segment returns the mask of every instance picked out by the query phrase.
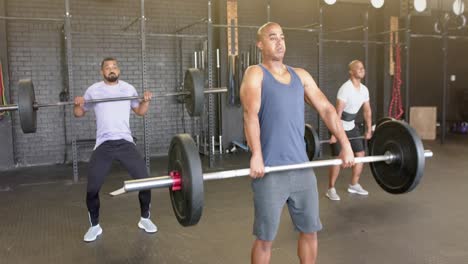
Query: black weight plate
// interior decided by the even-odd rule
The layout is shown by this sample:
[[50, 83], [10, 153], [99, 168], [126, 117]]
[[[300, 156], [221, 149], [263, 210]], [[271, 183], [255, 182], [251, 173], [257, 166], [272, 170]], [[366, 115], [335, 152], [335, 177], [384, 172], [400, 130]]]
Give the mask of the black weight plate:
[[387, 151], [397, 156], [393, 162], [389, 164], [385, 162], [376, 162], [370, 163], [370, 168], [375, 179], [381, 188], [390, 193], [395, 194], [399, 194], [408, 192], [414, 189], [420, 181], [423, 175], [425, 165], [424, 148], [422, 142], [414, 129], [404, 122], [395, 120], [393, 121], [387, 121], [378, 126], [369, 145], [369, 155], [373, 156], [378, 155], [384, 155]]
[[378, 120], [377, 121], [375, 125], [377, 127], [381, 124], [387, 121], [393, 121], [397, 120], [391, 117], [384, 117]]
[[173, 138], [170, 145], [169, 152], [168, 173], [176, 171], [180, 174], [182, 182], [180, 190], [174, 191], [170, 187], [169, 190], [173, 209], [179, 223], [184, 226], [191, 226], [197, 224], [201, 217], [204, 204], [204, 195], [203, 176], [200, 158], [196, 145], [192, 138], [187, 134], [181, 134], [174, 137]]
[[315, 159], [319, 156], [320, 148], [320, 141], [317, 133], [313, 127], [309, 124], [305, 124], [305, 132], [304, 137], [306, 145], [306, 150], [309, 160], [311, 161]]
[[189, 96], [188, 94], [185, 101], [185, 106], [189, 115], [193, 117], [200, 116], [203, 110], [204, 104], [204, 73], [200, 70], [195, 68], [191, 68], [186, 71], [184, 79], [184, 90], [189, 92]]
[[30, 79], [23, 79], [18, 82], [18, 109], [22, 131], [25, 133], [35, 133], [37, 128], [37, 113], [35, 108], [34, 110], [35, 99], [35, 95], [33, 83]]

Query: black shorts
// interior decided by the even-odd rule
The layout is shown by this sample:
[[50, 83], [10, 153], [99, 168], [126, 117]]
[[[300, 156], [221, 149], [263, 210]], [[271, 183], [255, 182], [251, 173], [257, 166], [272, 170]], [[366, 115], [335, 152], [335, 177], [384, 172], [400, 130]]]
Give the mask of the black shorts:
[[[355, 140], [350, 140], [350, 142], [352, 149], [354, 153], [365, 151], [364, 143], [364, 139], [353, 139]], [[362, 135], [362, 134], [357, 127], [354, 127], [353, 129], [349, 131], [345, 131], [348, 138], [359, 137], [363, 136]], [[330, 144], [332, 157], [333, 156], [339, 156], [339, 154], [341, 150], [340, 144], [337, 142], [338, 143]]]

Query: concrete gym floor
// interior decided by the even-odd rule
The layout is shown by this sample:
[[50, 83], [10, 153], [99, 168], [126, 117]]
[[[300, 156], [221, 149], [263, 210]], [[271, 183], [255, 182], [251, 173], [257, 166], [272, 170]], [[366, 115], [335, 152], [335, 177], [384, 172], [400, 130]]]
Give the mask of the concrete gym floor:
[[[168, 191], [164, 189], [153, 190], [152, 218], [160, 230], [155, 234], [146, 234], [137, 227], [139, 212], [136, 192], [111, 199], [107, 193], [120, 187], [123, 180], [128, 179], [126, 173], [116, 166], [103, 187], [101, 194], [101, 222], [104, 232], [95, 242], [86, 243], [81, 240], [88, 227], [87, 213], [84, 200], [86, 183], [85, 176], [76, 184], [72, 184], [70, 166], [53, 166], [22, 169], [1, 173], [0, 182], [0, 263], [161, 263], [175, 264], [182, 263], [249, 263], [250, 248], [253, 238], [251, 234], [253, 214], [250, 180], [246, 177], [206, 183], [204, 214], [199, 224], [189, 228], [179, 226], [172, 211]], [[390, 195], [380, 189], [373, 179], [367, 165], [361, 182], [370, 192], [369, 197], [360, 197], [346, 193], [351, 171], [345, 171], [339, 179], [337, 188], [342, 200], [338, 202], [329, 201], [324, 195], [327, 185], [327, 168], [320, 168], [316, 170], [320, 195], [320, 213], [324, 228], [319, 234], [319, 250], [318, 263], [349, 264], [354, 263], [453, 264], [468, 263], [468, 211], [466, 206], [468, 185], [467, 172], [468, 136], [452, 136], [443, 147], [437, 142], [425, 142], [425, 148], [433, 150], [435, 157], [427, 160], [425, 174], [420, 184], [413, 192], [402, 195]], [[272, 256], [272, 263], [299, 263], [296, 254], [296, 235], [285, 208]], [[220, 163], [223, 170], [247, 166], [248, 162], [246, 154], [235, 154], [224, 157]], [[152, 160], [152, 175], [164, 174], [166, 158]], [[81, 175], [86, 175], [86, 164], [81, 164]]]

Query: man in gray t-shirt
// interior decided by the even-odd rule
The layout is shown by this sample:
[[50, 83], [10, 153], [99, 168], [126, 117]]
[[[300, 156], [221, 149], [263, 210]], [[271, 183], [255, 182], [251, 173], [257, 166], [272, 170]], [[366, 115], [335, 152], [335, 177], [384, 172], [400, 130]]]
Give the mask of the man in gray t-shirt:
[[[84, 241], [89, 242], [93, 241], [103, 232], [99, 224], [99, 211], [100, 205], [99, 192], [104, 180], [111, 168], [113, 160], [117, 160], [129, 173], [132, 178], [139, 179], [148, 177], [145, 161], [137, 150], [130, 131], [129, 120], [131, 110], [140, 117], [147, 113], [152, 96], [152, 92], [144, 91], [144, 100], [125, 100], [90, 104], [85, 101], [97, 99], [122, 97], [137, 96], [137, 92], [133, 86], [119, 79], [120, 71], [116, 58], [105, 58], [101, 64], [101, 74], [104, 80], [90, 86], [86, 91], [83, 97], [79, 96], [74, 99], [74, 117], [83, 117], [86, 112], [92, 109], [95, 113], [97, 130], [96, 135], [96, 144], [89, 163], [86, 202], [91, 226], [84, 236]], [[149, 233], [157, 232], [157, 228], [149, 218], [150, 214], [151, 190], [146, 190], [139, 193], [141, 216], [137, 226]]]
[[[366, 129], [364, 136], [366, 140], [370, 139], [372, 135], [372, 116], [369, 98], [369, 92], [367, 87], [360, 82], [365, 77], [365, 69], [363, 63], [358, 60], [354, 60], [349, 65], [349, 69], [350, 79], [341, 86], [337, 95], [337, 99], [336, 110], [342, 121], [343, 127], [348, 137], [351, 138], [362, 136], [355, 124], [355, 117], [362, 106], [363, 113]], [[368, 193], [358, 182], [363, 169], [363, 163], [356, 163], [352, 169], [352, 178], [351, 183], [348, 187], [348, 192], [363, 195], [368, 195]], [[335, 189], [335, 183], [340, 171], [340, 166], [331, 166], [329, 170], [329, 187], [326, 193], [327, 197], [332, 200], [341, 200]], [[361, 157], [365, 155], [364, 147], [364, 143], [362, 139], [350, 139], [351, 146], [356, 157]], [[340, 147], [333, 135], [331, 139], [332, 154], [337, 157], [340, 152]]]

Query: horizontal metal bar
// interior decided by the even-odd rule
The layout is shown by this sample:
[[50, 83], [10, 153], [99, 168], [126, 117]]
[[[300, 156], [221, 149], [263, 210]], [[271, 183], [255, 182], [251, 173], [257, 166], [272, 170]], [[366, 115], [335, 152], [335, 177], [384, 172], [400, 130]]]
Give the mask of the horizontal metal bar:
[[428, 34], [411, 34], [409, 35], [413, 38], [431, 38], [442, 39], [442, 35]]
[[282, 29], [286, 30], [297, 31], [314, 32], [319, 32], [320, 30], [321, 29], [313, 28], [306, 28], [290, 27], [282, 27]]
[[318, 27], [321, 25], [318, 23], [311, 23], [313, 24], [309, 24], [301, 26], [299, 27], [301, 28], [309, 28], [314, 27]]
[[235, 25], [219, 24], [212, 24], [213, 27], [218, 28], [243, 28], [256, 29], [260, 28], [260, 26], [248, 25]]
[[124, 191], [129, 192], [143, 190], [158, 188], [165, 188], [172, 187], [174, 182], [174, 180], [169, 176], [160, 176], [158, 177], [142, 179], [127, 181], [124, 182]]
[[[393, 43], [382, 41], [375, 41], [371, 40], [367, 41], [361, 40], [353, 40], [335, 39], [322, 39], [323, 42], [341, 43], [350, 44], [366, 44], [385, 45], [389, 45]], [[403, 46], [406, 44], [404, 43], [397, 43], [401, 46]], [[396, 44], [392, 44], [395, 46], [396, 46]]]
[[[146, 190], [154, 188], [158, 188], [171, 187], [175, 181], [169, 176], [160, 176], [158, 177], [125, 181], [123, 189], [117, 190], [111, 193], [112, 196], [118, 195], [123, 193], [123, 190], [126, 192]], [[299, 164], [279, 166], [269, 167], [265, 167], [265, 173], [311, 168], [329, 166], [337, 166], [342, 164], [342, 159], [330, 159], [328, 160], [318, 160]], [[205, 181], [225, 179], [246, 176], [250, 176], [250, 169], [238, 169], [236, 170], [222, 171], [203, 174], [203, 180]], [[397, 156], [388, 152], [383, 155], [360, 157], [354, 159], [355, 163], [385, 162], [390, 163], [398, 158]], [[429, 150], [424, 150], [424, 157], [428, 158], [433, 156], [433, 152]]]
[[11, 111], [18, 110], [18, 105], [14, 104], [10, 104], [12, 105], [0, 105], [0, 111]]
[[[328, 42], [339, 43], [343, 43], [350, 44], [348, 43], [359, 44], [365, 44], [366, 42], [367, 41], [359, 40], [350, 40], [334, 39], [322, 39], [323, 42]], [[369, 40], [367, 43], [371, 43]]]
[[[90, 100], [86, 100], [85, 103], [91, 103], [89, 104], [95, 103], [108, 102], [117, 101], [136, 100], [134, 99], [143, 100], [145, 97], [137, 96], [131, 96], [129, 97], [124, 97], [106, 98]], [[45, 107], [53, 107], [70, 105], [74, 105], [74, 102], [70, 101], [65, 102], [60, 102], [40, 104], [34, 104], [34, 109]], [[157, 98], [164, 97], [180, 96], [185, 95], [190, 95], [190, 91], [180, 91], [176, 92], [152, 96]], [[220, 87], [218, 88], [204, 89], [204, 94], [221, 93], [227, 92], [229, 90], [225, 87]], [[9, 105], [8, 108], [16, 107], [15, 109], [7, 109], [4, 111], [13, 110], [18, 110], [16, 105]], [[0, 112], [2, 109], [0, 106]]]
[[203, 17], [205, 18], [202, 18], [194, 22], [181, 27], [175, 30], [175, 33], [177, 33], [193, 26], [201, 23], [207, 22], [207, 18]]
[[220, 93], [223, 93], [228, 91], [228, 88], [226, 87], [220, 87], [216, 88], [212, 88], [206, 89], [204, 91], [205, 94]]
[[[268, 173], [284, 171], [311, 168], [328, 166], [341, 165], [343, 160], [339, 159], [330, 159], [328, 160], [320, 160], [308, 162], [300, 164], [289, 165], [269, 167], [265, 167], [265, 173]], [[240, 169], [236, 170], [223, 171], [219, 172], [207, 173], [203, 175], [204, 180], [208, 181], [211, 180], [224, 179], [237, 177], [248, 176], [250, 175], [250, 169]], [[396, 157], [392, 154], [388, 153], [389, 154], [376, 156], [362, 157], [355, 158], [355, 163], [359, 163], [374, 162], [382, 161], [391, 162]]]
[[144, 35], [151, 37], [165, 37], [184, 38], [207, 38], [207, 35], [205, 34], [183, 34], [159, 33], [147, 33]]
[[106, 31], [98, 32], [87, 31], [89, 32], [83, 31], [72, 31], [71, 34], [75, 35], [79, 35], [98, 36], [140, 36], [140, 33], [136, 32], [110, 32]]
[[[211, 26], [219, 28], [239, 28], [256, 29], [260, 28], [260, 26], [250, 25], [236, 25], [218, 24], [214, 24]], [[288, 27], [286, 27], [282, 26], [281, 28], [285, 30], [299, 31], [312, 32], [318, 32], [319, 30], [320, 29], [306, 28]]]
[[[121, 101], [139, 99], [143, 99], [143, 97], [135, 96], [132, 96], [128, 97], [123, 97], [107, 98], [88, 100], [86, 100], [85, 103], [89, 103], [90, 104], [95, 103], [108, 102], [117, 101]], [[43, 104], [34, 104], [35, 109], [45, 107], [54, 107], [61, 106], [74, 105], [74, 101], [68, 101], [64, 102], [47, 103]]]
[[[411, 34], [411, 37], [414, 38], [429, 38], [442, 39], [443, 37], [443, 35], [429, 34]], [[447, 38], [453, 40], [468, 40], [468, 36], [463, 36], [451, 35], [447, 35]]]
[[345, 32], [353, 31], [361, 29], [363, 29], [366, 27], [362, 25], [358, 26], [357, 26], [345, 28], [336, 30], [328, 31], [323, 31], [324, 36], [325, 35], [338, 33]]
[[[221, 87], [217, 88], [204, 89], [204, 94], [223, 93], [228, 91], [227, 87]], [[164, 97], [177, 96], [186, 95], [190, 95], [190, 92], [188, 91], [181, 91], [177, 92], [169, 93], [161, 95], [157, 95], [154, 97]]]
[[[329, 166], [337, 166], [342, 164], [342, 159], [330, 159], [328, 160], [320, 160], [308, 162], [300, 164], [289, 165], [270, 167], [265, 167], [265, 173], [285, 171], [291, 170], [311, 168]], [[220, 171], [222, 172], [205, 173], [203, 176], [204, 181], [223, 179], [246, 176], [250, 176], [250, 169], [238, 169], [240, 170]], [[354, 159], [355, 163], [365, 163], [385, 161], [385, 162], [390, 163], [397, 158], [396, 156], [390, 153], [386, 153], [385, 155], [372, 156], [362, 157], [358, 157]], [[432, 151], [426, 149], [424, 155], [426, 157], [432, 157], [433, 155]]]
[[402, 29], [395, 30], [391, 30], [385, 31], [369, 34], [369, 36], [375, 36], [380, 35], [397, 32], [405, 31], [409, 30], [406, 28], [400, 28]]
[[4, 16], [0, 16], [0, 20], [21, 20], [36, 21], [40, 21], [57, 22], [64, 22], [64, 19], [62, 18], [49, 18], [31, 17], [16, 17]]
[[[353, 137], [347, 139], [350, 140], [364, 139], [364, 136], [357, 136], [359, 137]], [[330, 139], [326, 139], [328, 140], [320, 140], [320, 144], [329, 143], [330, 143]]]
[[[101, 36], [140, 36], [142, 35], [138, 32], [96, 32], [88, 31], [90, 32], [82, 31], [73, 31], [72, 34], [77, 35]], [[152, 37], [162, 37], [183, 38], [198, 38], [196, 39], [202, 38], [202, 39], [207, 37], [207, 35], [205, 34], [182, 34], [160, 33], [145, 33], [145, 36]]]

